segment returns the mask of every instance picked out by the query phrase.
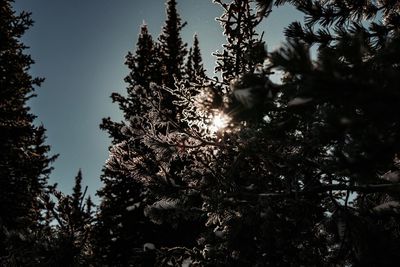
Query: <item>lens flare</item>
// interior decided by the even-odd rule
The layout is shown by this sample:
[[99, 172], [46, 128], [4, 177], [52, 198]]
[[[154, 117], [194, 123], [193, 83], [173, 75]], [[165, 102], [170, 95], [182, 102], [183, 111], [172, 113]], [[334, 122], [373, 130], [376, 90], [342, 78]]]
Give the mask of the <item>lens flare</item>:
[[230, 117], [225, 114], [221, 113], [218, 113], [213, 117], [212, 122], [210, 127], [210, 131], [213, 133], [215, 133], [223, 129], [228, 126], [230, 119]]

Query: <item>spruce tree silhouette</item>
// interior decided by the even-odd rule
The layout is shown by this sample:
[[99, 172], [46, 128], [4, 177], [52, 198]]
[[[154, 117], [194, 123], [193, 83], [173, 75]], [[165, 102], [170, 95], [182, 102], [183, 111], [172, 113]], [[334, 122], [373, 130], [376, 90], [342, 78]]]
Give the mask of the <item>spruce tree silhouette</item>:
[[45, 199], [45, 204], [47, 212], [47, 219], [51, 224], [51, 232], [47, 234], [47, 246], [41, 253], [42, 255], [40, 263], [44, 266], [88, 266], [94, 263], [91, 240], [92, 230], [94, 219], [93, 209], [94, 205], [91, 200], [90, 196], [86, 197], [87, 187], [82, 191], [82, 173], [80, 169], [75, 179], [75, 183], [72, 195], [67, 195], [53, 187], [51, 191], [51, 197]]
[[[133, 262], [139, 266], [152, 265], [146, 259], [147, 255], [143, 251], [143, 245], [147, 242], [153, 242], [154, 230], [150, 221], [145, 217], [143, 211], [144, 207], [143, 200], [147, 191], [142, 184], [135, 180], [124, 166], [114, 166], [110, 157], [109, 161], [103, 169], [102, 181], [105, 185], [97, 192], [101, 199], [100, 211], [97, 217], [97, 221], [94, 231], [94, 252], [96, 259], [100, 264], [112, 266], [117, 265], [127, 266]], [[130, 147], [135, 147], [138, 153], [146, 155], [147, 151], [140, 140], [135, 136], [142, 127], [140, 119], [148, 112], [148, 107], [143, 103], [143, 99], [149, 98], [152, 94], [150, 86], [151, 82], [161, 83], [160, 61], [157, 44], [154, 43], [147, 29], [147, 25], [142, 24], [134, 55], [130, 51], [126, 57], [126, 64], [131, 71], [125, 79], [127, 86], [127, 97], [123, 96], [117, 93], [112, 94], [113, 103], [117, 101], [126, 121], [120, 123], [112, 122], [110, 118], [104, 119], [100, 127], [108, 131], [114, 145], [109, 153], [120, 158], [121, 162], [129, 160], [125, 152]], [[136, 129], [136, 133], [128, 131], [128, 126]], [[133, 118], [137, 118], [136, 122]]]
[[168, 0], [166, 3], [166, 11], [167, 17], [161, 34], [159, 38], [161, 57], [163, 63], [162, 84], [170, 88], [175, 88], [175, 79], [180, 80], [182, 77], [184, 60], [187, 53], [186, 48], [187, 44], [183, 42], [180, 36], [181, 29], [186, 25], [186, 22], [182, 23], [179, 15], [177, 11], [177, 5], [176, 0]]
[[[186, 22], [182, 22], [179, 14], [177, 10], [177, 4], [176, 0], [168, 0], [166, 3], [166, 13], [167, 17], [161, 34], [158, 39], [159, 41], [160, 54], [162, 65], [162, 85], [170, 89], [174, 89], [176, 81], [180, 81], [184, 74], [184, 62], [187, 52], [186, 48], [187, 44], [183, 42], [180, 33], [183, 28], [186, 24]], [[165, 91], [161, 91], [162, 105], [166, 107], [166, 111], [168, 112], [168, 116], [174, 119], [180, 111], [176, 110], [177, 106], [172, 103], [175, 100], [171, 94]]]
[[[399, 252], [397, 228], [394, 217], [398, 198], [396, 180], [392, 174], [397, 171], [399, 146], [398, 115], [395, 109], [400, 100], [395, 76], [399, 71], [397, 66], [398, 50], [393, 48], [398, 44], [399, 37], [396, 30], [399, 26], [398, 17], [399, 6], [397, 2], [388, 1], [372, 2], [334, 1], [322, 4], [317, 1], [288, 1], [305, 14], [305, 23], [294, 22], [286, 30], [288, 41], [286, 46], [271, 55], [271, 60], [276, 67], [285, 71], [284, 82], [281, 98], [283, 105], [287, 105], [287, 113], [280, 113], [281, 119], [271, 118], [277, 122], [270, 126], [282, 125], [285, 130], [278, 133], [288, 137], [288, 132], [293, 134], [301, 152], [297, 161], [297, 184], [301, 180], [301, 191], [315, 197], [322, 196], [320, 204], [314, 206], [334, 214], [325, 216], [325, 220], [332, 224], [321, 232], [329, 241], [322, 258], [329, 264], [364, 266], [395, 266], [399, 259]], [[317, 47], [317, 57], [315, 61], [310, 58], [310, 46]], [[276, 1], [280, 4], [284, 1]]]
[[0, 116], [0, 247], [0, 262], [8, 266], [26, 266], [37, 263], [37, 258], [32, 254], [39, 245], [36, 235], [40, 232], [39, 221], [41, 217], [42, 207], [38, 199], [44, 195], [48, 176], [51, 170], [50, 163], [56, 158], [48, 155], [50, 147], [44, 144], [45, 136], [45, 130], [43, 126], [34, 126], [33, 122], [35, 118], [27, 105], [27, 101], [34, 96], [34, 88], [40, 85], [43, 79], [31, 77], [28, 72], [33, 61], [29, 55], [25, 54], [26, 47], [21, 43], [20, 39], [24, 33], [33, 23], [29, 13], [23, 12], [17, 15], [12, 8], [12, 1], [2, 1], [0, 5]]
[[[398, 89], [399, 56], [398, 15], [400, 7], [396, 1], [299, 1], [273, 1], [278, 6], [289, 2], [306, 15], [304, 23], [294, 22], [284, 31], [288, 39], [280, 49], [269, 54], [255, 28], [271, 13], [272, 0], [223, 1], [215, 0], [225, 10], [219, 20], [227, 38], [223, 51], [215, 53], [217, 60], [216, 71], [221, 73], [222, 81], [208, 79], [198, 86], [192, 86], [187, 75], [194, 67], [194, 47], [188, 57], [185, 77], [181, 71], [186, 70], [181, 60], [167, 58], [165, 31], [160, 38], [160, 49], [162, 70], [160, 84], [150, 82], [133, 88], [145, 93], [136, 100], [143, 107], [139, 116], [132, 113], [118, 127], [103, 174], [105, 186], [99, 193], [102, 197], [98, 226], [104, 235], [96, 246], [106, 265], [163, 266], [312, 266], [397, 266], [399, 258], [398, 210], [399, 204], [399, 114], [396, 108], [400, 100]], [[283, 71], [282, 83], [277, 85], [270, 82], [270, 73], [277, 70]], [[167, 75], [165, 62], [179, 63], [179, 72], [170, 71], [172, 76]], [[174, 14], [175, 1], [168, 1], [167, 13]], [[128, 107], [126, 99], [115, 97], [122, 107]], [[311, 57], [310, 47], [317, 46], [315, 57]], [[174, 47], [184, 47], [179, 41]], [[182, 29], [177, 25], [175, 33]], [[376, 20], [381, 15], [382, 23]]]
[[[95, 228], [95, 254], [103, 256], [99, 263], [111, 265], [120, 265], [134, 264], [138, 266], [148, 266], [155, 262], [156, 257], [153, 251], [144, 251], [144, 244], [158, 247], [176, 245], [191, 238], [184, 236], [194, 231], [191, 229], [184, 232], [178, 227], [176, 222], [159, 222], [149, 218], [148, 214], [155, 211], [149, 207], [154, 204], [161, 195], [159, 190], [165, 190], [165, 181], [157, 181], [160, 168], [159, 153], [147, 143], [147, 135], [164, 133], [172, 125], [170, 121], [174, 119], [177, 112], [173, 103], [169, 86], [175, 87], [176, 78], [181, 78], [183, 71], [183, 62], [186, 52], [179, 34], [182, 27], [176, 8], [176, 1], [167, 1], [167, 21], [160, 39], [160, 44], [154, 43], [145, 25], [142, 26], [136, 48], [135, 54], [128, 53], [126, 64], [131, 71], [125, 79], [128, 85], [126, 98], [116, 93], [111, 94], [113, 101], [118, 103], [120, 108], [123, 112], [125, 121], [120, 123], [113, 122], [108, 118], [103, 120], [101, 128], [107, 130], [112, 138], [113, 145], [110, 150], [110, 156], [103, 170], [102, 180], [105, 185], [98, 193], [102, 200], [97, 224]], [[175, 72], [169, 76], [163, 71], [167, 66]], [[162, 108], [162, 115], [154, 111], [155, 106]], [[178, 52], [177, 47], [183, 49]], [[149, 182], [150, 177], [155, 180]], [[161, 118], [162, 123], [157, 124]], [[135, 169], [130, 169], [133, 164]], [[169, 109], [174, 106], [174, 110]]]
[[186, 62], [185, 69], [185, 80], [187, 80], [193, 83], [203, 84], [202, 83], [201, 79], [207, 78], [206, 77], [206, 75], [202, 60], [202, 58], [199, 43], [198, 35], [196, 33], [193, 38], [193, 45], [189, 50]]

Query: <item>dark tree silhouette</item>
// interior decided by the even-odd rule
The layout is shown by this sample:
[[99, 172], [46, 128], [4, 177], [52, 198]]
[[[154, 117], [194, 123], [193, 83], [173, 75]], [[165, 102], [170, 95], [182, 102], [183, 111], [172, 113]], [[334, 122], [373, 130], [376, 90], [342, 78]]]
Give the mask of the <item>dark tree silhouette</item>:
[[161, 58], [163, 63], [162, 84], [170, 88], [175, 88], [175, 78], [179, 81], [182, 77], [183, 73], [184, 60], [187, 53], [186, 48], [187, 44], [183, 42], [180, 36], [181, 29], [186, 25], [186, 22], [182, 23], [179, 15], [177, 11], [177, 5], [176, 0], [169, 0], [165, 3], [167, 4], [166, 11], [167, 18], [161, 34], [159, 38], [161, 54]]
[[[181, 23], [181, 19], [177, 10], [177, 4], [176, 0], [168, 0], [166, 3], [166, 19], [165, 24], [158, 39], [160, 51], [160, 56], [162, 64], [162, 85], [166, 87], [166, 89], [175, 89], [176, 83], [182, 80], [184, 73], [184, 62], [187, 52], [186, 48], [187, 44], [183, 42], [180, 33], [182, 29], [186, 24], [186, 22]], [[175, 119], [181, 111], [177, 110], [177, 106], [172, 103], [176, 100], [171, 94], [165, 90], [160, 91], [161, 103], [170, 118]]]
[[190, 79], [190, 77], [194, 77], [195, 75], [193, 65], [193, 51], [191, 46], [188, 53], [188, 56], [186, 62], [185, 69], [185, 73], [186, 77], [184, 78]]
[[193, 38], [193, 45], [189, 50], [185, 68], [185, 80], [187, 80], [194, 83], [201, 83], [201, 79], [204, 79], [206, 76], [205, 70], [203, 65], [199, 42], [197, 34], [195, 34]]
[[[167, 2], [167, 21], [157, 50], [143, 27], [135, 56], [128, 54], [128, 97], [114, 96], [125, 116], [125, 121], [111, 126], [103, 124], [114, 140], [103, 173], [104, 187], [98, 192], [102, 199], [93, 243], [98, 264], [112, 266], [282, 266], [397, 266], [399, 261], [399, 215], [400, 147], [399, 114], [396, 107], [400, 100], [398, 85], [399, 67], [399, 4], [395, 1], [356, 1], [250, 0], [214, 1], [225, 10], [219, 20], [227, 38], [223, 51], [215, 53], [222, 80], [190, 80], [196, 73], [195, 64], [201, 65], [194, 45], [183, 67], [185, 46], [179, 36], [182, 25], [176, 11], [176, 1]], [[285, 31], [288, 41], [279, 49], [269, 54], [255, 29], [263, 19], [268, 19], [273, 2], [277, 7], [289, 2], [305, 14], [305, 22], [293, 22]], [[276, 71], [283, 71], [281, 84], [272, 84], [270, 75]], [[150, 51], [160, 51], [160, 60], [149, 55]], [[310, 53], [313, 45], [316, 52]]]
[[[130, 70], [130, 72], [126, 78], [125, 76], [125, 81], [128, 85], [127, 90], [127, 96], [123, 96], [118, 93], [112, 93], [111, 97], [113, 102], [117, 102], [120, 109], [123, 113], [125, 120], [129, 120], [131, 117], [138, 116], [146, 112], [144, 105], [141, 103], [140, 99], [143, 98], [148, 97], [149, 92], [146, 92], [146, 88], [149, 88], [150, 83], [161, 83], [161, 64], [158, 44], [154, 43], [151, 36], [148, 31], [146, 24], [142, 24], [139, 36], [136, 46], [136, 51], [134, 56], [130, 51], [127, 56], [125, 63]], [[108, 118], [104, 118], [100, 127], [102, 129], [108, 131], [113, 143], [117, 143], [125, 140], [121, 130], [123, 129], [124, 123], [113, 122], [109, 116]]]
[[94, 223], [93, 204], [90, 197], [85, 198], [87, 187], [82, 192], [82, 173], [80, 169], [75, 179], [75, 183], [72, 195], [66, 195], [53, 187], [51, 191], [51, 197], [46, 197], [44, 202], [46, 207], [47, 213], [46, 220], [51, 223], [51, 228], [42, 251], [40, 252], [41, 258], [40, 263], [45, 266], [87, 266], [95, 261], [93, 260], [92, 245], [90, 244], [92, 229]]
[[[129, 52], [126, 63], [130, 70], [125, 80], [128, 85], [128, 96], [124, 97], [116, 93], [112, 95], [113, 100], [119, 103], [120, 108], [124, 114], [125, 122], [115, 123], [108, 119], [103, 120], [102, 128], [108, 130], [112, 138], [113, 146], [110, 151], [110, 157], [103, 170], [102, 180], [105, 185], [98, 193], [102, 200], [95, 232], [95, 250], [101, 264], [116, 265], [126, 265], [133, 264], [143, 266], [149, 266], [156, 259], [153, 252], [143, 250], [145, 244], [161, 246], [176, 243], [178, 238], [172, 234], [178, 230], [172, 228], [171, 224], [160, 224], [150, 220], [145, 214], [146, 202], [154, 203], [154, 196], [149, 193], [149, 185], [141, 183], [142, 177], [155, 175], [159, 170], [158, 163], [153, 161], [157, 158], [152, 148], [144, 144], [143, 132], [146, 127], [146, 123], [151, 123], [155, 119], [148, 116], [157, 116], [152, 110], [156, 105], [163, 109], [163, 125], [157, 125], [153, 130], [160, 132], [168, 130], [167, 124], [177, 111], [169, 109], [173, 106], [171, 93], [154, 86], [154, 84], [162, 84], [166, 86], [175, 86], [175, 78], [180, 78], [182, 74], [183, 59], [186, 53], [179, 32], [183, 26], [177, 13], [175, 1], [168, 1], [167, 6], [167, 21], [160, 39], [160, 44], [154, 44], [146, 26], [142, 26], [141, 33], [138, 40], [135, 55]], [[142, 155], [146, 157], [145, 162], [146, 166], [135, 170], [126, 169], [127, 164], [131, 161], [131, 157], [141, 157]], [[174, 73], [165, 73], [166, 68]]]
[[215, 70], [221, 73], [224, 79], [229, 81], [239, 75], [253, 70], [256, 64], [262, 62], [265, 57], [265, 51], [258, 34], [256, 31], [256, 26], [262, 21], [252, 10], [251, 3], [254, 1], [228, 1], [216, 0], [215, 3], [222, 7], [224, 11], [222, 16], [216, 19], [220, 22], [223, 29], [223, 33], [227, 39], [227, 43], [223, 45], [224, 49], [223, 52], [218, 52], [214, 53], [217, 59], [217, 66]]
[[[185, 45], [178, 34], [183, 26], [177, 13], [175, 1], [167, 1], [167, 22], [159, 39], [161, 44], [153, 44], [144, 26], [139, 38], [135, 55], [127, 54], [127, 64], [131, 71], [125, 80], [128, 84], [128, 97], [123, 97], [118, 94], [113, 94], [113, 99], [119, 103], [121, 109], [124, 113], [125, 121], [119, 124], [103, 123], [102, 127], [108, 130], [113, 140], [110, 156], [103, 170], [102, 180], [105, 185], [98, 193], [102, 198], [98, 220], [95, 231], [95, 252], [101, 264], [147, 266], [154, 265], [160, 254], [147, 248], [175, 247], [180, 245], [195, 246], [195, 237], [202, 227], [196, 224], [197, 220], [185, 215], [183, 210], [176, 211], [175, 206], [179, 191], [169, 177], [164, 177], [163, 171], [164, 165], [173, 173], [178, 172], [183, 168], [182, 160], [175, 156], [167, 159], [161, 149], [168, 153], [168, 148], [154, 138], [169, 135], [171, 130], [180, 126], [175, 116], [181, 116], [174, 102], [173, 93], [182, 78], [184, 71], [183, 60], [186, 54]], [[200, 66], [199, 53], [196, 64]]]
[[193, 38], [193, 52], [192, 57], [193, 63], [193, 67], [196, 75], [201, 77], [205, 77], [205, 72], [202, 60], [202, 58], [199, 43], [198, 35], [196, 33]]
[[[133, 261], [144, 266], [151, 264], [145, 260], [146, 255], [142, 255], [143, 244], [155, 234], [149, 225], [149, 220], [142, 215], [144, 206], [142, 203], [146, 190], [141, 184], [134, 180], [131, 174], [121, 166], [115, 166], [109, 163], [103, 169], [102, 180], [105, 186], [97, 193], [102, 199], [94, 233], [94, 248], [96, 257], [99, 264], [114, 265], [128, 265]], [[122, 161], [128, 160], [123, 154], [128, 147], [134, 147], [145, 155], [146, 151], [139, 138], [135, 136], [141, 128], [140, 118], [147, 114], [149, 108], [144, 104], [143, 99], [155, 99], [155, 92], [151, 92], [150, 83], [161, 83], [161, 71], [158, 45], [154, 43], [146, 25], [142, 25], [140, 34], [137, 42], [135, 54], [129, 52], [126, 58], [126, 64], [131, 71], [125, 79], [128, 86], [126, 97], [116, 93], [111, 94], [113, 101], [118, 103], [126, 121], [119, 123], [112, 122], [110, 118], [104, 119], [101, 128], [108, 131], [115, 147], [111, 148], [110, 154], [119, 153]], [[130, 132], [131, 127], [136, 131]]]
[[[143, 215], [155, 225], [164, 226], [171, 225], [183, 233], [181, 222], [191, 223], [197, 232], [184, 241], [173, 230], [168, 243], [157, 240], [151, 244], [155, 265], [171, 264], [177, 266], [190, 263], [208, 266], [318, 266], [322, 265], [391, 266], [399, 260], [397, 213], [398, 215], [399, 147], [398, 114], [395, 110], [399, 97], [396, 77], [398, 73], [398, 23], [396, 17], [398, 6], [389, 1], [361, 3], [330, 1], [322, 5], [319, 1], [275, 1], [277, 5], [289, 2], [306, 14], [305, 24], [294, 22], [286, 29], [287, 43], [283, 48], [268, 54], [261, 39], [257, 37], [255, 28], [270, 12], [271, 1], [215, 1], [225, 10], [220, 20], [227, 38], [224, 51], [217, 53], [217, 70], [222, 73], [222, 81], [208, 82], [201, 87], [191, 87], [183, 80], [167, 90], [173, 97], [179, 116], [170, 118], [164, 106], [150, 97], [141, 101], [148, 109], [141, 119], [131, 119], [125, 130], [143, 145], [143, 150], [138, 150], [132, 141], [115, 145], [107, 165], [110, 170], [122, 172], [147, 189]], [[275, 70], [282, 70], [284, 74], [280, 85], [271, 83], [270, 74]], [[161, 94], [165, 88], [151, 83], [151, 91]], [[310, 56], [310, 45], [316, 45], [317, 51], [315, 59]], [[380, 13], [384, 19], [382, 23], [372, 20]], [[370, 28], [365, 28], [361, 22], [365, 24], [370, 22]], [[319, 25], [315, 33], [312, 25]]]
[[12, 8], [12, 1], [1, 1], [0, 8], [0, 122], [0, 252], [0, 261], [9, 266], [34, 264], [38, 260], [31, 253], [38, 244], [34, 237], [40, 230], [38, 222], [41, 217], [42, 207], [38, 199], [44, 194], [48, 176], [51, 170], [49, 164], [56, 158], [48, 156], [49, 146], [44, 144], [44, 134], [45, 130], [43, 126], [34, 126], [33, 122], [35, 118], [27, 105], [27, 100], [34, 96], [34, 87], [40, 85], [43, 79], [31, 77], [28, 72], [33, 61], [30, 56], [24, 53], [26, 47], [19, 41], [23, 34], [33, 24], [29, 13], [23, 12], [17, 15]]
[[[333, 214], [325, 216], [325, 220], [330, 222], [333, 229], [325, 225], [324, 235], [332, 242], [327, 244], [324, 260], [329, 264], [364, 266], [395, 266], [399, 259], [399, 250], [395, 207], [399, 196], [395, 189], [398, 181], [396, 177], [399, 147], [398, 114], [395, 110], [396, 104], [400, 101], [396, 76], [399, 70], [397, 64], [399, 57], [397, 47], [399, 38], [397, 30], [400, 25], [397, 20], [399, 8], [398, 2], [388, 1], [366, 1], [362, 2], [346, 1], [331, 1], [322, 5], [319, 1], [288, 1], [305, 14], [304, 24], [295, 21], [287, 28], [288, 44], [283, 48], [272, 55], [271, 60], [275, 66], [285, 71], [284, 84], [280, 98], [287, 111], [278, 113], [281, 118], [272, 117], [271, 127], [284, 126], [287, 140], [289, 132], [293, 134], [298, 145], [297, 174], [296, 182], [300, 188], [295, 190], [310, 195], [322, 197], [318, 207]], [[318, 47], [316, 60], [312, 60], [310, 54], [310, 46]], [[280, 4], [287, 1], [276, 1]]]

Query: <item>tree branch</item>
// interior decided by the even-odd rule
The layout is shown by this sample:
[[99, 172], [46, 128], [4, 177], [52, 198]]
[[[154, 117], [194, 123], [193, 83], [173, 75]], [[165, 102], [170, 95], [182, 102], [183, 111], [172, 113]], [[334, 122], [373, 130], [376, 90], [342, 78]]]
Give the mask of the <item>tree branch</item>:
[[321, 193], [329, 191], [351, 191], [365, 193], [389, 192], [400, 192], [400, 183], [391, 183], [387, 184], [375, 184], [357, 185], [335, 184], [321, 185], [323, 186], [314, 187], [304, 191], [300, 192], [301, 193], [306, 194]]
[[250, 197], [257, 197], [260, 199], [275, 197], [286, 197], [301, 196], [312, 195], [334, 191], [350, 191], [364, 193], [368, 194], [370, 193], [387, 192], [385, 193], [394, 192], [400, 192], [400, 183], [391, 183], [389, 184], [375, 184], [357, 185], [335, 184], [329, 184], [313, 187], [303, 190], [297, 191], [281, 192], [259, 193], [257, 194], [244, 192], [232, 193], [227, 194], [227, 197], [241, 196]]

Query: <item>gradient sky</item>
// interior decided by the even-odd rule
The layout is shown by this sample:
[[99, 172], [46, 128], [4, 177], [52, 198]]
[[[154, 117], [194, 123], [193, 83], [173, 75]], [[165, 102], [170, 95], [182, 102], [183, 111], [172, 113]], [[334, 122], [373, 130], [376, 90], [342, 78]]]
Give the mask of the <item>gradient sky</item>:
[[[89, 186], [89, 194], [96, 200], [95, 192], [101, 185], [100, 176], [102, 167], [108, 156], [108, 148], [110, 144], [107, 134], [98, 128], [102, 118], [110, 116], [115, 120], [121, 120], [121, 115], [116, 104], [112, 104], [110, 96], [113, 91], [125, 94], [126, 87], [123, 81], [128, 72], [124, 63], [127, 52], [134, 51], [141, 23], [145, 21], [154, 40], [158, 37], [165, 20], [165, 0], [84, 0], [16, 0], [14, 7], [17, 12], [24, 10], [31, 12], [35, 25], [23, 36], [23, 42], [30, 47], [28, 51], [36, 62], [31, 69], [31, 75], [47, 78], [37, 92], [38, 96], [29, 103], [34, 114], [38, 116], [36, 123], [43, 123], [47, 131], [47, 143], [51, 146], [53, 154], [61, 154], [55, 163], [50, 182], [57, 183], [63, 192], [70, 193], [77, 171], [82, 168], [84, 184]], [[225, 41], [220, 25], [214, 20], [221, 15], [221, 9], [210, 0], [178, 0], [178, 10], [183, 20], [189, 22], [182, 32], [182, 38], [191, 45], [193, 34], [198, 33], [204, 63], [208, 73], [212, 75], [215, 61], [211, 53], [219, 49]], [[283, 30], [291, 21], [301, 20], [300, 13], [290, 7], [281, 7], [274, 10], [260, 27], [269, 50], [276, 48], [284, 41]]]

